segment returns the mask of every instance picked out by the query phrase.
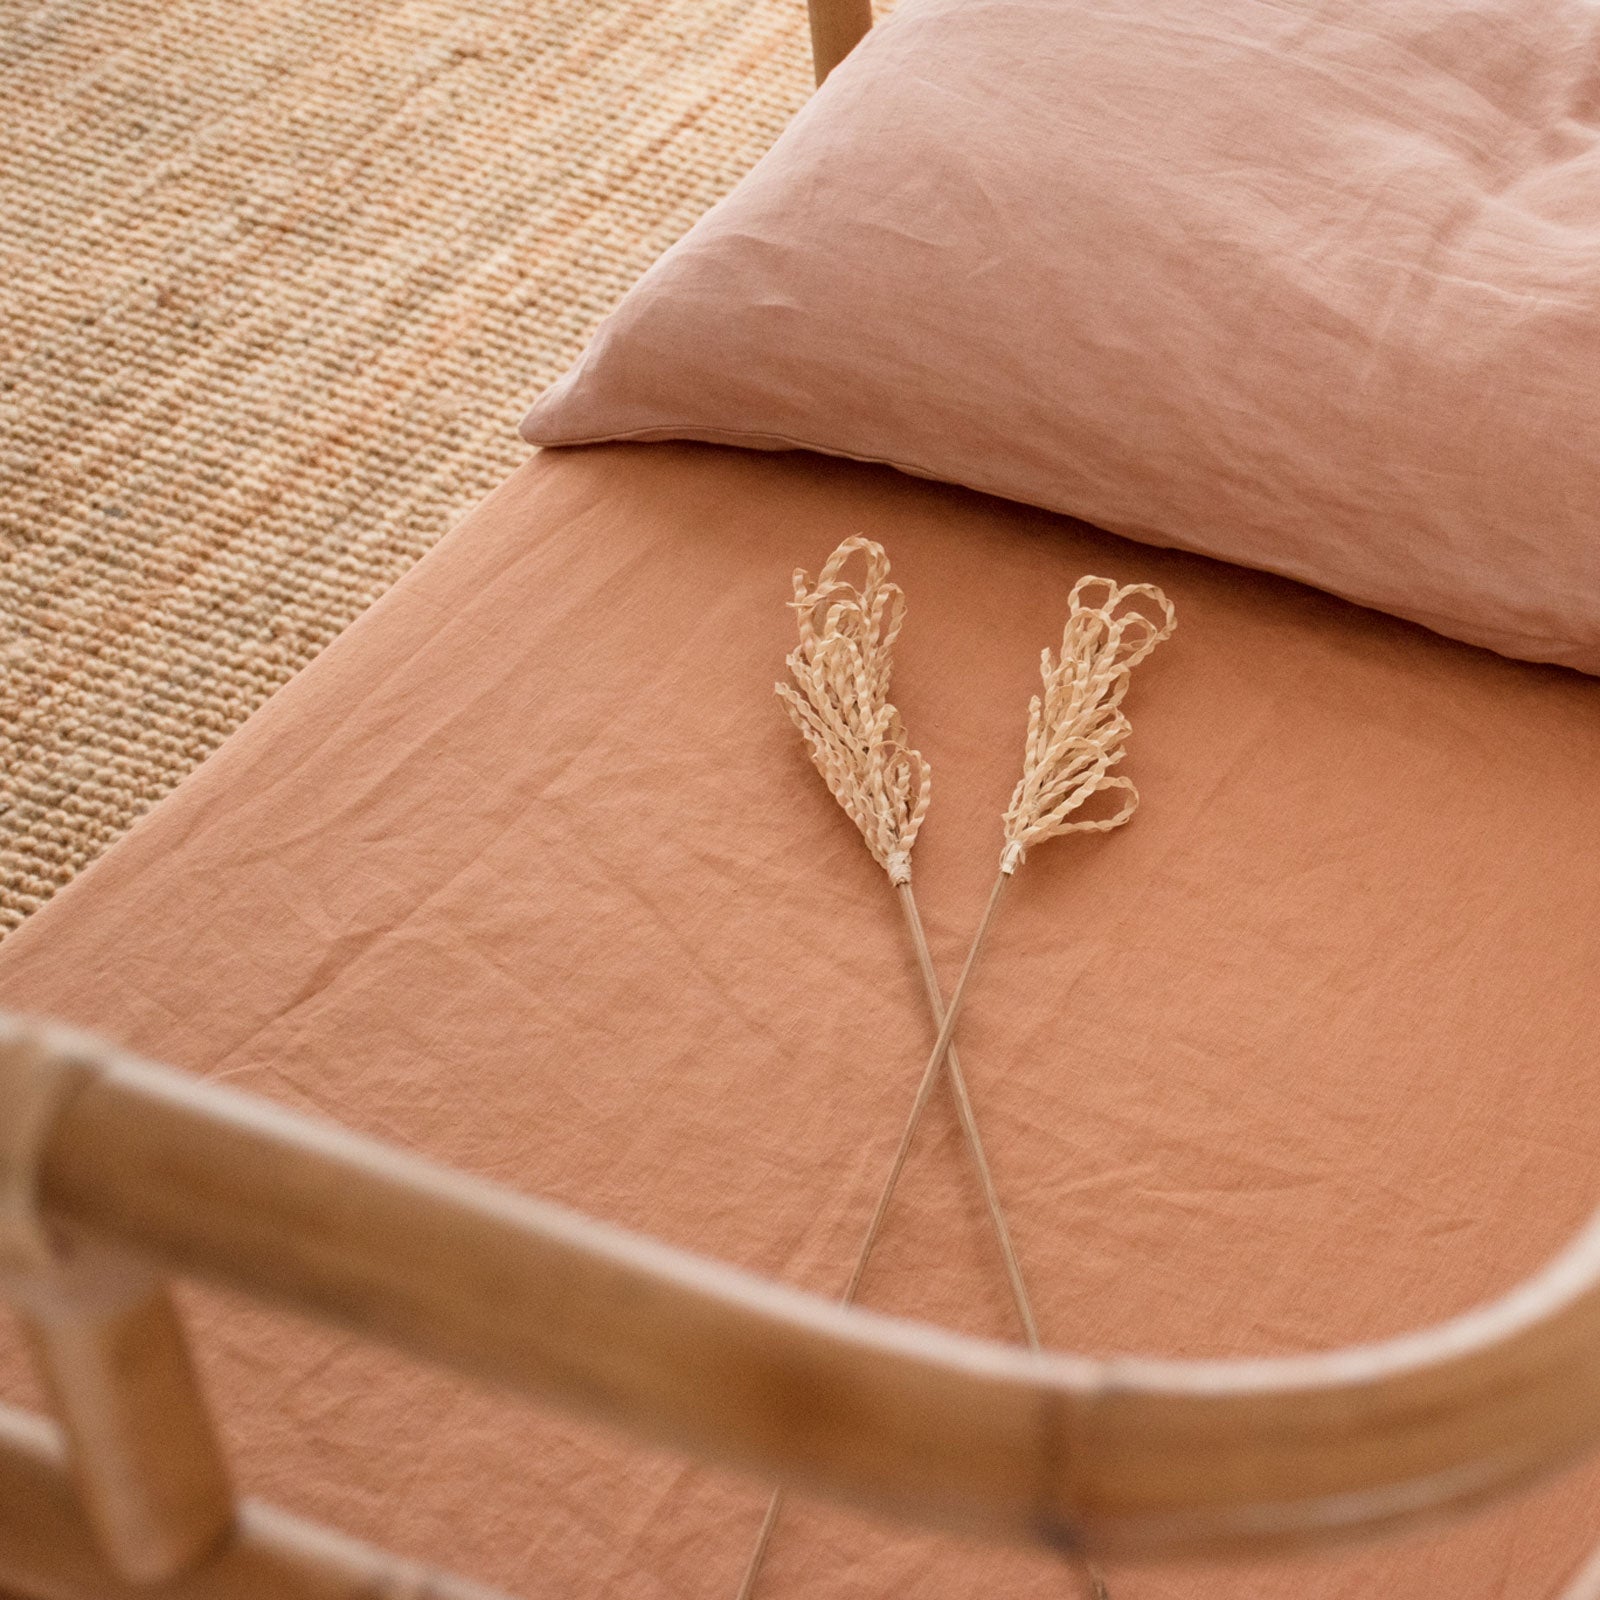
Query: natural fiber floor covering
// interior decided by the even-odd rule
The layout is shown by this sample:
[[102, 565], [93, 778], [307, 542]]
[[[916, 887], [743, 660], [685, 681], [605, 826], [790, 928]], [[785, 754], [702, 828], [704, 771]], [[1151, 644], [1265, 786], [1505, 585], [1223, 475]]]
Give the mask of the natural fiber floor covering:
[[563, 367], [630, 280], [754, 162], [810, 90], [804, 0], [0, 0], [0, 878], [0, 933], [14, 927], [169, 789], [399, 575], [525, 452], [513, 431], [524, 403]]

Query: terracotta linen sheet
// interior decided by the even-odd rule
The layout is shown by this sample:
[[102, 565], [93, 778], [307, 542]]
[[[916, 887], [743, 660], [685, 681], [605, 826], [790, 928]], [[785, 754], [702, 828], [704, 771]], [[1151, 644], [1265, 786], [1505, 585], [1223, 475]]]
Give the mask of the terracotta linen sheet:
[[[951, 977], [993, 872], [1040, 648], [1058, 641], [1068, 588], [1084, 571], [1163, 584], [1179, 606], [1180, 632], [1135, 675], [1129, 765], [1145, 805], [1121, 833], [1041, 847], [1014, 889], [962, 1026], [965, 1062], [1047, 1340], [1060, 1348], [1204, 1355], [1291, 1352], [1392, 1334], [1464, 1309], [1540, 1264], [1600, 1201], [1600, 850], [1600, 682], [1499, 659], [1276, 579], [1122, 542], [1050, 515], [845, 462], [660, 444], [549, 453], [530, 462], [122, 843], [0, 948], [0, 1002], [105, 1031], [137, 1049], [629, 1226], [829, 1294], [842, 1287], [931, 1038], [916, 977], [886, 881], [814, 775], [771, 690], [792, 636], [788, 576], [857, 531], [886, 541], [910, 601], [895, 694], [935, 775], [915, 872], [938, 956]], [[528, 1596], [732, 1597], [766, 1489], [210, 1292], [185, 1294], [244, 1490]], [[1483, 1517], [1364, 1551], [1222, 1568], [1114, 1571], [1116, 1600], [1480, 1600], [1551, 1596], [1600, 1529], [1600, 1473], [1584, 1466]], [[798, 1502], [777, 1534], [763, 1595], [827, 1597], [1064, 1596], [1072, 1576], [1047, 1555], [965, 1545]], [[1017, 1332], [947, 1101], [938, 1098], [864, 1292], [868, 1303], [991, 1335]], [[12, 1329], [0, 1325], [7, 1398], [35, 1400]]]

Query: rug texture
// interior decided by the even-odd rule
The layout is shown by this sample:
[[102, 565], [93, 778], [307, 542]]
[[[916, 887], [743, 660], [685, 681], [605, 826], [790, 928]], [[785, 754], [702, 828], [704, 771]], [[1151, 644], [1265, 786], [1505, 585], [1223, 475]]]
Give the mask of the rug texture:
[[811, 88], [803, 0], [0, 0], [0, 871], [0, 933], [16, 926], [187, 773], [526, 455], [514, 428], [527, 401], [564, 366], [628, 283], [761, 155]]

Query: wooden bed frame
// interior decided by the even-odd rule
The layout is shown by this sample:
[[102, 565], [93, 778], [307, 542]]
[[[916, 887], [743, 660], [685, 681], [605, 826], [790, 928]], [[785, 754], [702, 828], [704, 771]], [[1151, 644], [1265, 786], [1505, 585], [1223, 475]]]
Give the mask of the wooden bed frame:
[[658, 1441], [918, 1521], [1088, 1553], [1151, 1558], [1278, 1548], [1375, 1533], [1490, 1499], [1600, 1439], [1600, 1219], [1551, 1266], [1500, 1302], [1415, 1337], [1315, 1357], [1228, 1362], [1098, 1361], [985, 1343], [831, 1304], [517, 1195], [76, 1036], [8, 1022], [0, 1032], [0, 1286], [26, 1328], [61, 1427], [0, 1409], [0, 1585], [43, 1600], [114, 1600], [140, 1593], [236, 1600], [325, 1600], [390, 1593], [467, 1600], [486, 1591], [405, 1564], [258, 1505], [237, 1505], [163, 1274], [191, 1275], [340, 1325], [505, 1389], [575, 1407]]
[[[1372, 1534], [1491, 1499], [1600, 1442], [1600, 1218], [1551, 1266], [1497, 1303], [1417, 1336], [1316, 1357], [1234, 1362], [1099, 1361], [993, 1345], [827, 1303], [508, 1192], [73, 1035], [0, 1020], [0, 1294], [19, 1312], [59, 1425], [0, 1408], [0, 1586], [42, 1600], [130, 1600], [137, 1595], [240, 1600], [351, 1600], [378, 1595], [487, 1600], [481, 1587], [420, 1569], [269, 1508], [236, 1500], [165, 1277], [189, 1275], [328, 1321], [533, 1399], [570, 1405], [655, 1440], [910, 1519], [1073, 1551], [1150, 1558], [1269, 1549]], [[810, 0], [818, 82], [871, 26], [869, 0]], [[1600, 1567], [1578, 1577], [1569, 1600], [1600, 1597]]]
[[871, 0], [808, 0], [815, 78], [819, 86], [834, 68], [860, 41], [872, 26]]

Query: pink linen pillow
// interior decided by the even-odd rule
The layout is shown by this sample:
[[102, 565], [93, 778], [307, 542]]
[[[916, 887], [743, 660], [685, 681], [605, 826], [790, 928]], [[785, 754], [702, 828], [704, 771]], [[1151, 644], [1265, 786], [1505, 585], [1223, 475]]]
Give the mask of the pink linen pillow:
[[1283, 573], [1514, 656], [1600, 671], [1600, 9], [1590, 0], [905, 0], [804, 109], [761, 165], [633, 288], [574, 369], [537, 401], [522, 430], [536, 444], [667, 438], [811, 449], [871, 460], [1070, 513], [1118, 533]]

